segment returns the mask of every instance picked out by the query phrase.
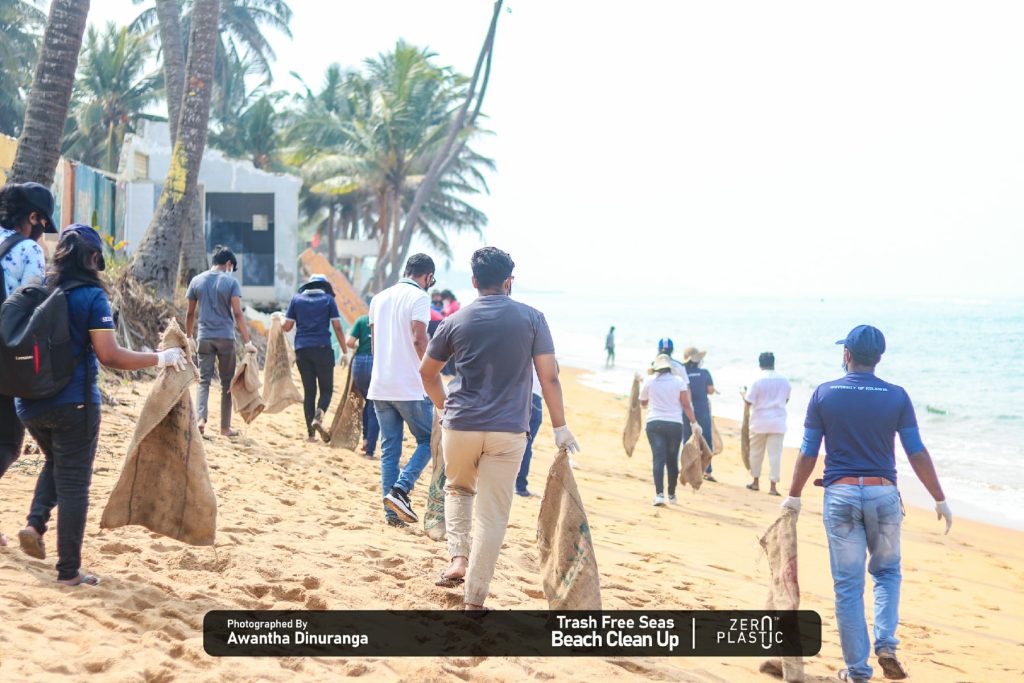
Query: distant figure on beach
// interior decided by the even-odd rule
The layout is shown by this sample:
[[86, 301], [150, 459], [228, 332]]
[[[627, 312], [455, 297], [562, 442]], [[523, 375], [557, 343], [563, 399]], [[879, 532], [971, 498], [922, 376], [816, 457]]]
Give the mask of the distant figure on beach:
[[432, 338], [438, 326], [445, 316], [443, 311], [444, 305], [441, 290], [434, 289], [431, 293], [430, 318], [428, 325], [428, 337]]
[[[330, 436], [322, 425], [333, 395], [334, 369], [335, 359], [330, 337], [332, 328], [344, 355], [346, 344], [333, 289], [326, 276], [314, 273], [299, 289], [287, 308], [283, 328], [285, 332], [296, 329], [294, 345], [296, 365], [299, 371], [304, 391], [304, 414], [308, 441], [313, 442], [317, 439], [313, 431], [319, 432], [324, 441], [330, 441]], [[319, 386], [319, 402], [316, 394]]]
[[444, 289], [441, 294], [442, 302], [442, 312], [444, 317], [447, 318], [460, 310], [461, 306], [453, 292], [448, 289]]
[[[428, 342], [427, 329], [430, 318], [430, 300], [427, 291], [436, 283], [434, 261], [426, 254], [419, 253], [411, 256], [406, 263], [403, 278], [396, 284], [372, 297], [368, 317], [371, 331], [372, 355], [372, 369], [368, 397], [373, 403], [381, 432], [381, 472], [386, 522], [391, 526], [402, 527], [419, 519], [413, 510], [409, 496], [431, 456], [430, 440], [433, 422], [432, 403], [425, 395], [419, 372], [420, 361], [426, 352]], [[404, 424], [409, 426], [417, 446], [404, 467], [400, 469]]]
[[531, 410], [527, 443], [515, 484], [515, 493], [522, 497], [529, 497], [533, 495], [528, 488], [528, 477], [532, 455], [533, 445], [543, 419], [542, 385], [535, 369], [533, 375], [533, 383], [531, 397]]
[[214, 251], [211, 269], [194, 277], [187, 288], [187, 306], [185, 332], [192, 339], [198, 312], [199, 329], [197, 343], [200, 377], [196, 405], [199, 429], [204, 433], [208, 417], [208, 403], [210, 388], [216, 368], [219, 375], [221, 391], [220, 433], [225, 436], [236, 436], [238, 432], [231, 428], [232, 404], [230, 388], [237, 362], [234, 332], [236, 328], [245, 345], [246, 352], [255, 352], [241, 305], [240, 285], [231, 273], [237, 269], [237, 259], [231, 250], [223, 246], [217, 246]]
[[606, 337], [605, 348], [607, 354], [606, 359], [606, 367], [615, 367], [615, 327], [612, 325]]
[[823, 483], [824, 488], [823, 518], [829, 549], [835, 594], [835, 607], [845, 668], [839, 673], [842, 680], [866, 683], [874, 672], [868, 661], [872, 649], [864, 614], [865, 558], [874, 582], [874, 652], [886, 678], [900, 680], [908, 675], [896, 656], [901, 573], [900, 529], [904, 515], [902, 499], [897, 488], [894, 443], [897, 433], [914, 471], [936, 502], [937, 518], [945, 520], [947, 534], [952, 524], [952, 516], [929, 453], [922, 442], [910, 396], [902, 387], [880, 380], [874, 370], [886, 348], [884, 336], [878, 328], [860, 324], [836, 344], [842, 344], [845, 376], [819, 385], [809, 402], [805, 424], [805, 431], [789, 494], [781, 505], [800, 512], [802, 489], [815, 468], [823, 437], [826, 449]]
[[[510, 298], [514, 264], [508, 253], [487, 246], [473, 253], [471, 264], [478, 299], [443, 322], [429, 346], [420, 370], [424, 386], [439, 411], [443, 410], [442, 439], [445, 467], [445, 518], [450, 564], [436, 584], [448, 588], [465, 583], [464, 609], [482, 610], [508, 524], [515, 480], [529, 439], [531, 395], [535, 368], [550, 415], [556, 447], [575, 454], [580, 448], [566, 424], [552, 336], [542, 313]], [[440, 373], [447, 360], [454, 359], [456, 374], [447, 397]]]
[[664, 481], [666, 467], [668, 475], [668, 503], [677, 504], [675, 492], [678, 476], [680, 447], [683, 442], [683, 413], [688, 417], [690, 429], [698, 434], [702, 433], [702, 428], [696, 420], [687, 381], [673, 373], [672, 360], [667, 354], [659, 354], [653, 364], [654, 375], [646, 380], [640, 392], [640, 402], [642, 407], [647, 409], [646, 431], [653, 457], [653, 479], [656, 492], [651, 505], [665, 506]]
[[[709, 371], [701, 367], [707, 352], [691, 346], [685, 349], [683, 353], [683, 361], [688, 380], [693, 409], [697, 422], [701, 427], [706, 440], [710, 440], [713, 431], [711, 410], [709, 397], [715, 390], [712, 377]], [[710, 462], [704, 472], [704, 479], [711, 482], [717, 482], [712, 473], [712, 466]], [[690, 437], [692, 432], [688, 423], [684, 424], [683, 439], [684, 444]]]
[[54, 506], [59, 509], [57, 521], [57, 582], [69, 586], [99, 584], [99, 577], [81, 572], [81, 552], [85, 530], [93, 465], [98, 444], [101, 415], [101, 397], [97, 383], [98, 361], [107, 367], [124, 370], [172, 366], [181, 370], [189, 366], [183, 349], [173, 348], [155, 353], [134, 352], [118, 346], [114, 332], [114, 324], [105, 286], [99, 275], [105, 268], [102, 243], [98, 232], [89, 226], [73, 224], [62, 231], [46, 283], [52, 287], [68, 286], [65, 290], [72, 352], [81, 359], [76, 365], [70, 380], [56, 395], [45, 399], [16, 399], [17, 413], [45, 455], [45, 462], [38, 478], [25, 528], [18, 535], [22, 550], [32, 557], [46, 559], [44, 537]]
[[361, 447], [362, 453], [368, 458], [374, 458], [380, 430], [373, 403], [368, 397], [369, 387], [371, 382], [373, 358], [369, 319], [368, 315], [363, 315], [356, 320], [351, 329], [347, 342], [347, 346], [355, 351], [352, 364], [353, 381], [357, 390], [364, 397], [364, 404], [362, 425], [363, 443]]
[[[55, 232], [51, 218], [54, 207], [54, 199], [49, 190], [37, 183], [9, 184], [0, 189], [0, 265], [4, 281], [3, 300], [24, 284], [40, 284], [44, 279], [45, 261], [43, 250], [37, 241], [45, 231]], [[0, 478], [21, 453], [24, 439], [24, 427], [17, 417], [13, 397], [0, 395]], [[0, 546], [7, 546], [7, 537], [0, 533]]]
[[775, 358], [773, 352], [764, 352], [759, 355], [758, 361], [761, 372], [760, 377], [752, 383], [744, 396], [744, 401], [750, 405], [750, 474], [754, 480], [746, 487], [753, 491], [759, 491], [759, 482], [764, 456], [767, 450], [769, 462], [770, 495], [779, 496], [777, 486], [780, 476], [784, 434], [786, 430], [787, 404], [790, 398], [791, 388], [787, 379], [775, 372]]

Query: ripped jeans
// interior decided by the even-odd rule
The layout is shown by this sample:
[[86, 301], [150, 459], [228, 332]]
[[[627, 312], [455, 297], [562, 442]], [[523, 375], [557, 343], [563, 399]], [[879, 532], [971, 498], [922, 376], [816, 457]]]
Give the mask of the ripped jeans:
[[828, 541], [835, 596], [835, 609], [844, 661], [852, 677], [870, 678], [874, 669], [867, 663], [871, 652], [864, 607], [865, 559], [874, 584], [874, 652], [895, 651], [899, 641], [894, 636], [897, 627], [901, 579], [900, 558], [900, 527], [904, 515], [898, 489], [894, 486], [844, 485], [831, 485], [825, 489], [823, 519]]

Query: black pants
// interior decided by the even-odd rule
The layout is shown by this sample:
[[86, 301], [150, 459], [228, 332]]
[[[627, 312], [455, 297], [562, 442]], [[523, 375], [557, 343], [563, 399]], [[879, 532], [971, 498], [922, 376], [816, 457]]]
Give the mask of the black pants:
[[69, 404], [56, 407], [24, 422], [45, 455], [45, 463], [39, 475], [27, 522], [41, 534], [45, 532], [54, 506], [60, 507], [57, 525], [58, 561], [56, 565], [59, 581], [78, 577], [81, 564], [81, 550], [86, 523], [89, 490], [94, 459], [97, 449], [100, 419], [100, 407], [92, 404], [87, 411], [83, 404]]
[[674, 496], [679, 473], [678, 466], [683, 430], [683, 425], [679, 423], [655, 420], [647, 423], [646, 431], [653, 455], [653, 478], [657, 495], [663, 495], [664, 478], [666, 467], [668, 471], [668, 496]]
[[[308, 434], [312, 436], [314, 431], [311, 425], [313, 419], [318, 408], [326, 413], [332, 399], [333, 389], [334, 353], [330, 346], [297, 349], [295, 353], [297, 366], [301, 377], [304, 391], [304, 408], [305, 418]], [[317, 402], [317, 384], [321, 393]]]
[[24, 426], [17, 416], [14, 404], [14, 398], [0, 395], [0, 478], [20, 455], [24, 440]]

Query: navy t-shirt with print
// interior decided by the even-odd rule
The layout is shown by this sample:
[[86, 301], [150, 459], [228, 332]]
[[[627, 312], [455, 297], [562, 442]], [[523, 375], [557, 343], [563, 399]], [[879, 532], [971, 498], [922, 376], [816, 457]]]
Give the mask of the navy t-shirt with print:
[[713, 380], [709, 371], [702, 368], [693, 368], [687, 367], [687, 374], [693, 407], [697, 417], [710, 416], [710, 407], [709, 396], [707, 392], [707, 388], [713, 385]]
[[321, 290], [311, 289], [293, 296], [286, 312], [286, 318], [295, 321], [296, 334], [294, 348], [297, 349], [331, 346], [330, 336], [331, 320], [341, 318], [334, 297]]
[[805, 423], [806, 429], [822, 431], [824, 435], [826, 452], [824, 479], [825, 487], [841, 478], [849, 476], [883, 477], [896, 482], [895, 449], [895, 436], [900, 430], [917, 428], [916, 416], [910, 397], [902, 387], [883, 381], [872, 373], [849, 373], [845, 377], [822, 384], [816, 389], [809, 402]]
[[[61, 405], [85, 403], [86, 394], [90, 403], [99, 404], [101, 399], [97, 383], [99, 364], [90, 342], [90, 330], [110, 330], [114, 328], [113, 318], [108, 299], [104, 291], [98, 286], [83, 286], [69, 290], [64, 294], [67, 300], [72, 350], [77, 358], [88, 344], [88, 351], [76, 364], [70, 381], [59, 393], [50, 398], [34, 400], [17, 398], [15, 402], [18, 416], [23, 420], [28, 420]], [[86, 388], [87, 368], [90, 387]]]

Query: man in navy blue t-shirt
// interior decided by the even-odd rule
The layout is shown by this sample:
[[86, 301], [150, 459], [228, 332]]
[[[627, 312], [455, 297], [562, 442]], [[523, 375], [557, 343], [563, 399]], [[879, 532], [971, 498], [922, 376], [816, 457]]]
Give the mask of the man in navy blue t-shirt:
[[861, 324], [836, 344], [844, 344], [843, 366], [847, 375], [819, 386], [810, 399], [805, 422], [805, 432], [789, 495], [782, 506], [799, 512], [801, 491], [814, 469], [823, 437], [826, 445], [824, 484], [823, 520], [829, 545], [831, 569], [834, 581], [836, 614], [846, 669], [840, 672], [841, 680], [868, 681], [874, 671], [868, 663], [870, 645], [864, 611], [865, 561], [869, 554], [868, 571], [874, 580], [874, 650], [886, 678], [900, 680], [908, 675], [895, 656], [900, 586], [900, 530], [904, 508], [896, 485], [895, 440], [897, 433], [916, 475], [936, 501], [936, 512], [950, 530], [952, 516], [928, 452], [921, 440], [913, 407], [906, 390], [877, 378], [873, 371], [885, 350], [885, 338], [877, 328]]

